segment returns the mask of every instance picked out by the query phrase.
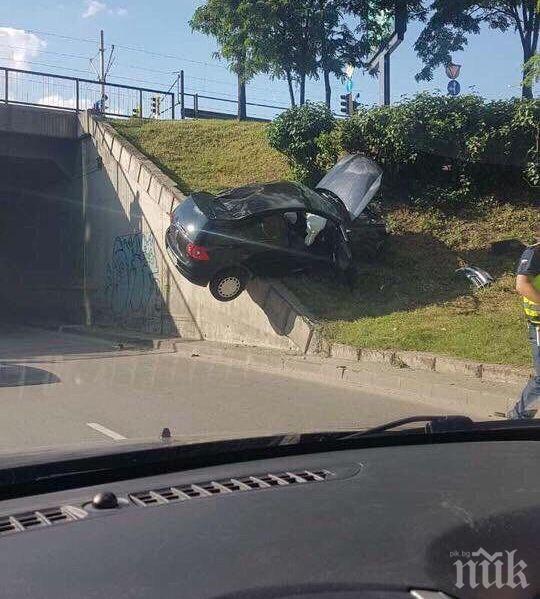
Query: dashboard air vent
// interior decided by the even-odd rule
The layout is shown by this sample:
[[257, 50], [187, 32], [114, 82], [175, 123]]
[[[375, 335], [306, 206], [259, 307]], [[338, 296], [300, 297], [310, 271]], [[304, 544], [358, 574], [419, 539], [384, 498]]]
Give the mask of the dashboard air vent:
[[132, 493], [130, 497], [131, 501], [140, 506], [148, 506], [217, 495], [283, 486], [324, 481], [333, 476], [333, 473], [327, 470], [303, 470], [295, 472], [267, 473], [261, 475], [233, 478], [196, 484], [182, 485]]
[[61, 522], [77, 520], [84, 518], [87, 514], [83, 509], [70, 506], [64, 506], [49, 508], [7, 516], [0, 516], [0, 536], [2, 536], [17, 532], [22, 532], [33, 528], [37, 528], [54, 525]]

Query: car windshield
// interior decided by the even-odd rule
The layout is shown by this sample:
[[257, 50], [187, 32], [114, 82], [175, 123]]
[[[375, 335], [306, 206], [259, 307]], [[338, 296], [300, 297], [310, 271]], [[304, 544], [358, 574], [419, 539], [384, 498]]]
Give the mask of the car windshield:
[[473, 421], [511, 426], [540, 419], [540, 99], [540, 8], [535, 0], [445, 2], [437, 0], [161, 0], [78, 0], [58, 2], [4, 0], [0, 30], [0, 454], [56, 456], [75, 448], [113, 452], [134, 443], [214, 441], [316, 433], [322, 448], [330, 433], [353, 440], [363, 429], [398, 437], [399, 427], [380, 427], [389, 421], [438, 431], [442, 422], [459, 428]]

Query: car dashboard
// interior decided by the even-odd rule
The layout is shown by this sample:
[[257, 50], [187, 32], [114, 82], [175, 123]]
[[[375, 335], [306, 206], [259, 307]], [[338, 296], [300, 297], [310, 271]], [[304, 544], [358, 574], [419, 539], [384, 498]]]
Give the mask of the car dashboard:
[[[1, 597], [50, 599], [99, 597], [256, 598], [316, 597], [320, 599], [387, 598], [441, 599], [445, 597], [534, 597], [540, 590], [540, 514], [539, 443], [523, 441], [447, 443], [351, 449], [239, 462], [0, 501]], [[527, 588], [457, 587], [455, 560], [480, 549], [490, 554], [515, 550], [525, 565]]]

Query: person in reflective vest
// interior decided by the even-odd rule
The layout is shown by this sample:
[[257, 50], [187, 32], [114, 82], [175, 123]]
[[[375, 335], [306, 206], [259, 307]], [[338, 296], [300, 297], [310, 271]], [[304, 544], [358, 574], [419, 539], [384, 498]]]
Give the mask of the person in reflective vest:
[[518, 265], [516, 283], [516, 291], [522, 296], [523, 306], [528, 324], [529, 337], [532, 348], [535, 374], [530, 380], [523, 391], [520, 398], [512, 410], [506, 416], [513, 419], [528, 418], [534, 417], [540, 406], [540, 222], [534, 230], [536, 243], [525, 250]]

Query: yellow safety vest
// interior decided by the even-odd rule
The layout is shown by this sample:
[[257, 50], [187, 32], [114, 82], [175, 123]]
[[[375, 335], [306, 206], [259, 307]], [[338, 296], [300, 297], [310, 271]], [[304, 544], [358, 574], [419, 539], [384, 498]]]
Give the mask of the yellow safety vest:
[[[536, 303], [529, 299], [523, 296], [523, 304], [525, 313], [528, 319], [532, 322], [536, 324], [540, 324], [540, 304]], [[532, 283], [535, 289], [540, 292], [540, 274], [532, 278]]]

